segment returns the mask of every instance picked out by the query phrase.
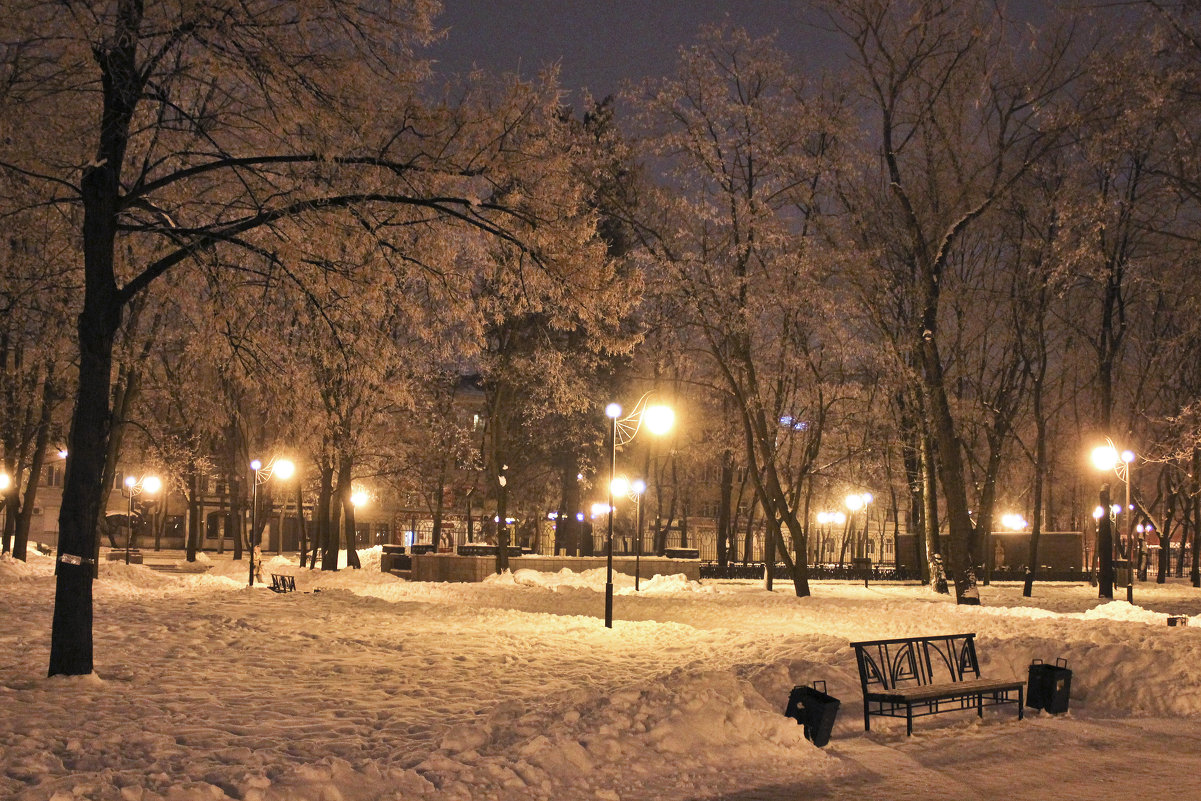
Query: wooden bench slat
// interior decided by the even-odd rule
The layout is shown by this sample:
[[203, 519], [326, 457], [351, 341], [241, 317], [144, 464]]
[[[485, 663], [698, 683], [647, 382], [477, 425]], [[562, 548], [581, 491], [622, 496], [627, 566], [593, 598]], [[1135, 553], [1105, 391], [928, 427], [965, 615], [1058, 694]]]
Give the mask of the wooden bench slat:
[[898, 688], [884, 692], [871, 692], [867, 695], [868, 700], [885, 701], [894, 701], [900, 703], [911, 701], [928, 700], [985, 692], [1017, 689], [1023, 686], [1023, 681], [1014, 681], [981, 679], [941, 684]]

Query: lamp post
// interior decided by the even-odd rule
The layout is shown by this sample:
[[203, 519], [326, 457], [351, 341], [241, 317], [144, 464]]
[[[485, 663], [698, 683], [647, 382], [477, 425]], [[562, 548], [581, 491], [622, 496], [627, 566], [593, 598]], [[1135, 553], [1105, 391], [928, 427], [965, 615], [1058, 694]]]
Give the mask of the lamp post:
[[635, 503], [636, 508], [635, 515], [636, 522], [635, 543], [635, 588], [637, 592], [640, 587], [640, 562], [642, 527], [642, 521], [641, 496], [645, 493], [646, 487], [645, 480], [637, 479], [631, 482], [624, 474], [613, 479], [611, 486], [612, 495], [627, 498]]
[[127, 538], [125, 552], [125, 565], [130, 564], [131, 547], [133, 528], [134, 498], [144, 492], [149, 495], [156, 494], [161, 487], [161, 480], [157, 477], [150, 474], [139, 479], [131, 475], [124, 478], [122, 493], [128, 500], [127, 511]]
[[1116, 475], [1125, 485], [1125, 503], [1122, 512], [1126, 514], [1127, 530], [1127, 560], [1126, 593], [1128, 603], [1133, 604], [1133, 573], [1134, 569], [1133, 556], [1134, 528], [1133, 524], [1134, 516], [1131, 504], [1131, 470], [1136, 457], [1135, 453], [1129, 449], [1119, 452], [1112, 441], [1107, 440], [1107, 444], [1093, 449], [1092, 460], [1095, 467], [1102, 472], [1114, 471]]
[[253, 473], [250, 542], [249, 577], [248, 586], [253, 587], [255, 582], [256, 568], [255, 548], [257, 547], [257, 504], [258, 486], [274, 477], [284, 480], [291, 478], [295, 472], [295, 465], [292, 461], [273, 457], [265, 467], [259, 459], [252, 460], [250, 464]]
[[609, 450], [608, 513], [606, 547], [605, 626], [612, 629], [612, 613], [613, 591], [612, 579], [613, 567], [613, 485], [615, 477], [616, 448], [633, 440], [644, 422], [651, 434], [662, 435], [671, 429], [674, 423], [674, 411], [665, 405], [647, 405], [649, 392], [641, 397], [629, 415], [622, 417], [623, 409], [618, 403], [611, 403], [606, 406], [605, 414], [611, 420], [608, 428]]
[[640, 556], [642, 548], [643, 521], [641, 503], [641, 497], [645, 493], [647, 485], [643, 479], [636, 479], [631, 486], [635, 501], [636, 507], [635, 568], [635, 587], [636, 593], [640, 588]]

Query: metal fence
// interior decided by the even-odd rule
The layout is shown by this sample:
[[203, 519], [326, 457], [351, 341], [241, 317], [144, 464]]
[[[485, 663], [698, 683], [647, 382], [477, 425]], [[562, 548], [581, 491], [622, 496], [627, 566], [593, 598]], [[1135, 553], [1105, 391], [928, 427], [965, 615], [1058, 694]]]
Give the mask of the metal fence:
[[[717, 536], [714, 528], [698, 528], [684, 533], [677, 530], [668, 531], [664, 541], [664, 548], [690, 548], [698, 550], [701, 561], [718, 561]], [[739, 534], [732, 543], [727, 558], [732, 562], [762, 565], [766, 553], [765, 546], [766, 537], [762, 530], [753, 534], [748, 545], [745, 535]], [[892, 540], [890, 534], [882, 541], [878, 536], [871, 540], [868, 555], [876, 564], [891, 565], [896, 561], [892, 549]], [[615, 532], [614, 539], [614, 552], [620, 554], [635, 553], [636, 537]], [[594, 552], [601, 553], [605, 547], [606, 535], [604, 531], [593, 531]], [[642, 535], [642, 553], [652, 552], [654, 548], [654, 537], [649, 531]], [[794, 552], [791, 536], [784, 532], [783, 537], [789, 553]], [[825, 562], [838, 557], [838, 551], [827, 552]], [[849, 561], [852, 555], [848, 552], [845, 559]]]

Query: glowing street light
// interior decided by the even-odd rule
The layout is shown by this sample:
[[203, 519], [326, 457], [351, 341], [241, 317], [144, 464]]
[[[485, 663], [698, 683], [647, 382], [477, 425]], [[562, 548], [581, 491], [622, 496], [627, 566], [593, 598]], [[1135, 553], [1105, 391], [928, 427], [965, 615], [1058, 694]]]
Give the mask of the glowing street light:
[[645, 408], [643, 415], [644, 422], [651, 433], [657, 436], [662, 436], [669, 432], [674, 425], [675, 414], [671, 408], [664, 405], [650, 405]]
[[831, 512], [827, 511], [817, 512], [816, 519], [819, 525], [829, 525], [831, 524], [840, 526], [845, 524], [847, 518], [846, 514], [840, 511]]
[[126, 524], [127, 522], [127, 539], [125, 551], [125, 565], [130, 564], [131, 547], [133, 530], [134, 498], [144, 492], [148, 495], [155, 495], [161, 488], [162, 484], [160, 479], [153, 475], [147, 475], [139, 479], [132, 475], [128, 475], [124, 478], [122, 493], [128, 500]]
[[848, 494], [844, 501], [847, 508], [853, 513], [866, 508], [874, 499], [871, 493], [857, 493]]
[[647, 400], [652, 393], [648, 392], [641, 397], [629, 415], [623, 416], [623, 410], [619, 403], [609, 403], [604, 412], [611, 422], [609, 429], [610, 464], [608, 488], [608, 515], [606, 551], [605, 626], [612, 629], [613, 587], [612, 583], [613, 563], [613, 507], [616, 455], [616, 448], [633, 440], [644, 423], [651, 433], [658, 436], [665, 434], [673, 428], [675, 415], [671, 408], [660, 404], [647, 405]]
[[356, 509], [366, 506], [369, 502], [369, 495], [364, 489], [355, 489], [350, 496], [350, 502]]
[[624, 476], [616, 476], [611, 483], [611, 495], [621, 497], [630, 494], [631, 486], [629, 479]]
[[1002, 516], [1001, 522], [1004, 527], [1012, 531], [1022, 531], [1029, 525], [1021, 514], [1009, 513]]

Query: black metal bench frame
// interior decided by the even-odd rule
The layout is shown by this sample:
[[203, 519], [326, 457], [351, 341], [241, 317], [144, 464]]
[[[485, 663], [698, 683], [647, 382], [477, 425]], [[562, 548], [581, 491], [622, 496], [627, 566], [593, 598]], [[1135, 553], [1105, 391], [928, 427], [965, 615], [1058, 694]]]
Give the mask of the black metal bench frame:
[[906, 718], [907, 735], [912, 735], [913, 718], [958, 710], [975, 709], [982, 718], [984, 707], [1017, 704], [1019, 720], [1023, 718], [1024, 686], [1023, 681], [982, 679], [974, 643], [975, 633], [854, 642], [850, 644], [855, 649], [863, 696], [865, 730], [870, 731], [870, 716]]
[[282, 574], [275, 574], [271, 574], [272, 582], [271, 591], [279, 593], [296, 592], [294, 575]]

